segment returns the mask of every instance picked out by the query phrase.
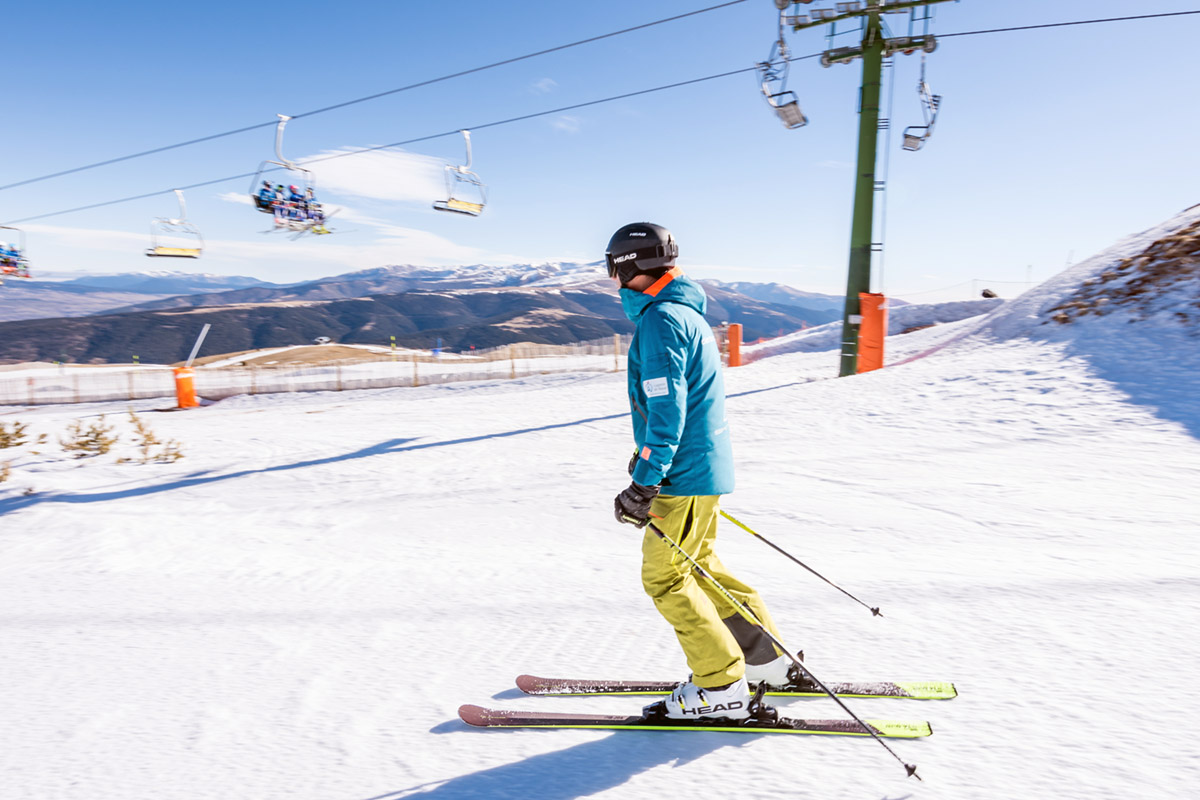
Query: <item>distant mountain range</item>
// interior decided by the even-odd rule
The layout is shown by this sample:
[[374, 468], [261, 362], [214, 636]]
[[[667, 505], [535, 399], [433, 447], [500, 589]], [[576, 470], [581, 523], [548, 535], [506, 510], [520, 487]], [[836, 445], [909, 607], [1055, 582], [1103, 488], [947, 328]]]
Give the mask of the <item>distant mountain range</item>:
[[141, 272], [112, 275], [79, 275], [71, 278], [72, 273], [62, 274], [63, 280], [40, 280], [8, 279], [0, 288], [0, 321], [60, 317], [71, 317], [110, 313], [118, 309], [171, 296], [216, 292], [251, 286], [272, 287], [276, 285], [248, 277], [170, 272]]
[[[66, 360], [84, 363], [128, 362], [135, 353], [143, 363], [171, 363], [184, 357], [205, 322], [213, 325], [203, 351], [210, 354], [307, 343], [323, 335], [336, 342], [389, 344], [393, 335], [398, 346], [430, 348], [439, 338], [448, 349], [481, 348], [522, 341], [557, 344], [588, 340], [633, 330], [600, 263], [558, 263], [496, 267], [481, 265], [446, 268], [395, 266], [366, 270], [290, 285], [275, 285], [249, 278], [168, 273], [84, 277], [58, 283], [30, 282], [22, 288], [25, 310], [46, 309], [57, 301], [75, 312], [48, 317], [0, 322], [0, 362]], [[778, 284], [730, 284], [702, 280], [709, 297], [709, 323], [741, 322], [747, 341], [783, 334], [840, 318], [841, 299], [803, 293]], [[0, 291], [0, 307], [23, 299], [10, 294], [8, 283]], [[105, 308], [98, 307], [122, 298], [135, 301]], [[170, 289], [182, 286], [190, 293], [167, 294]]]

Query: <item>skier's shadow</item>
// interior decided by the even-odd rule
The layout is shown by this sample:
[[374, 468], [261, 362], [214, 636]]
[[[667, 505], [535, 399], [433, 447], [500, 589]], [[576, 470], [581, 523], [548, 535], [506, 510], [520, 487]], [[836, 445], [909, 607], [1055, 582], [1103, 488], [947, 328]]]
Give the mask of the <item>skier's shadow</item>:
[[[618, 787], [639, 773], [671, 763], [680, 766], [725, 747], [745, 746], [760, 736], [746, 733], [697, 735], [693, 732], [615, 732], [601, 740], [585, 742], [562, 750], [532, 756], [519, 761], [463, 775], [435, 785], [425, 784], [357, 800], [399, 800], [412, 797], [442, 800], [572, 800]], [[433, 733], [453, 733], [458, 735], [501, 736], [522, 735], [522, 731], [474, 730], [457, 720], [432, 728]]]

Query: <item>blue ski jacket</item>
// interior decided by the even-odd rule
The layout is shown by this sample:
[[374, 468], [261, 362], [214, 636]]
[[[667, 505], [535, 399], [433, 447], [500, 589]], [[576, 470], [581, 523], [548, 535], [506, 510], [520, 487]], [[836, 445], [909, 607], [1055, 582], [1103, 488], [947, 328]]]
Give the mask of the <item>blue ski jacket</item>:
[[629, 350], [627, 376], [634, 435], [638, 452], [631, 478], [640, 485], [661, 485], [661, 494], [669, 496], [721, 495], [734, 491], [732, 447], [724, 407], [725, 395], [720, 356], [713, 331], [703, 317], [707, 302], [703, 288], [674, 268], [643, 293], [621, 287], [620, 294], [625, 315], [638, 326]]

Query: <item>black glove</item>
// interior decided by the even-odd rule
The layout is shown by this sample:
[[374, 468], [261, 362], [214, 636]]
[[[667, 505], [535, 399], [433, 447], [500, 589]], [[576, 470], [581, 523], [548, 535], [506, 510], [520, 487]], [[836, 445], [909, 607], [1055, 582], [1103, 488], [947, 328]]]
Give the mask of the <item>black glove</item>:
[[615, 516], [618, 522], [632, 524], [639, 528], [644, 526], [649, 522], [650, 516], [649, 510], [653, 499], [659, 494], [660, 486], [644, 486], [636, 483], [632, 483], [614, 499]]

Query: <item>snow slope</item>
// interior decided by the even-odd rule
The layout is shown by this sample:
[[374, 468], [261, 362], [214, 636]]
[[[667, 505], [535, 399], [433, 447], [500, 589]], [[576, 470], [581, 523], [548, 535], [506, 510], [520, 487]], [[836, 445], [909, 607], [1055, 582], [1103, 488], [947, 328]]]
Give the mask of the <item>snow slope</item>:
[[[511, 687], [516, 673], [683, 678], [687, 671], [672, 635], [639, 588], [639, 533], [611, 521], [611, 496], [625, 485], [630, 439], [623, 376], [594, 374], [350, 393], [236, 397], [190, 413], [153, 414], [154, 401], [134, 405], [160, 436], [179, 440], [187, 457], [173, 464], [115, 464], [131, 444], [93, 460], [69, 461], [52, 445], [0, 451], [13, 473], [0, 487], [0, 577], [6, 690], [0, 697], [0, 784], [4, 798], [342, 800], [708, 796], [746, 798], [1180, 798], [1194, 795], [1200, 768], [1188, 722], [1200, 713], [1200, 693], [1190, 679], [1200, 655], [1197, 511], [1200, 453], [1200, 386], [1188, 326], [1161, 320], [1130, 325], [1120, 315], [1064, 325], [1040, 323], [1060, 298], [1053, 284], [983, 315], [892, 338], [890, 369], [835, 381], [837, 351], [783, 353], [726, 373], [739, 485], [725, 509], [884, 612], [879, 619], [731, 525], [719, 543], [727, 565], [762, 591], [787, 638], [821, 678], [955, 679], [962, 695], [951, 702], [849, 701], [861, 716], [930, 719], [934, 737], [891, 745], [926, 778], [918, 784], [872, 740], [716, 734], [469, 730], [455, 718], [458, 704], [632, 712], [640, 698], [524, 698]], [[104, 415], [128, 437], [124, 403], [4, 410], [0, 422], [22, 421], [54, 440], [72, 419]], [[830, 700], [785, 700], [790, 714], [839, 716]]]

